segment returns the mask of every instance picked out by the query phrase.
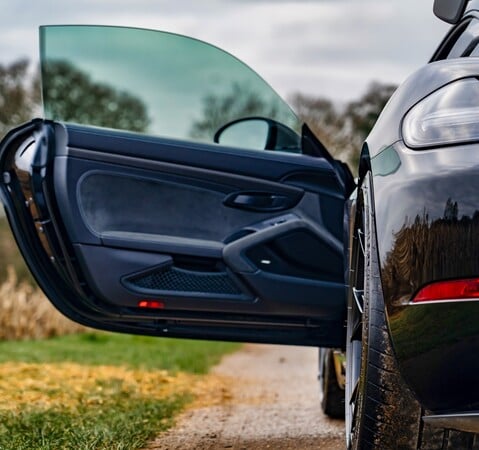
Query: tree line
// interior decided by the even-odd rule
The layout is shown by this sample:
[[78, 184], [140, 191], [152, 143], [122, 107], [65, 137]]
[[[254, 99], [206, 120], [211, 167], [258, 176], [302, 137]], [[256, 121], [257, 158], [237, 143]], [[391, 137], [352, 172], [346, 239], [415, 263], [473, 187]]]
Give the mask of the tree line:
[[[396, 85], [372, 82], [366, 92], [354, 100], [342, 105], [329, 98], [313, 96], [303, 93], [296, 93], [290, 97], [289, 102], [300, 119], [306, 123], [335, 157], [348, 163], [352, 169], [356, 168], [362, 143], [370, 131], [384, 106], [396, 88]], [[119, 128], [118, 123], [120, 128], [141, 131], [147, 127], [149, 120], [147, 112], [140, 101], [127, 93], [116, 90], [109, 86], [92, 81], [87, 74], [79, 72], [74, 68], [59, 64], [55, 68], [62, 77], [49, 76], [45, 83], [43, 96], [53, 101], [49, 103], [61, 109], [61, 113], [63, 120], [65, 114], [88, 116], [81, 118], [95, 125]], [[0, 64], [0, 135], [4, 135], [11, 128], [41, 114], [40, 70], [33, 70], [27, 59], [21, 59], [8, 64]], [[60, 103], [64, 96], [67, 103], [69, 98], [88, 95], [95, 97], [95, 105], [105, 104], [104, 112], [95, 108], [74, 109], [69, 110], [69, 105]], [[211, 121], [215, 122], [215, 117], [205, 117], [195, 125], [194, 134], [200, 134], [205, 129], [211, 127]], [[218, 109], [222, 119], [227, 112], [220, 109], [218, 105], [205, 103], [205, 111]], [[65, 79], [75, 80], [74, 89], [63, 85]], [[216, 99], [204, 99], [211, 103]], [[243, 102], [250, 106], [247, 99]]]
[[300, 93], [291, 96], [290, 103], [298, 116], [308, 125], [334, 157], [348, 163], [351, 169], [355, 170], [358, 166], [360, 151], [363, 143], [374, 125], [382, 110], [397, 87], [396, 85], [377, 82], [372, 82], [368, 87], [365, 93], [361, 95], [357, 99], [341, 105], [331, 99], [310, 96]]

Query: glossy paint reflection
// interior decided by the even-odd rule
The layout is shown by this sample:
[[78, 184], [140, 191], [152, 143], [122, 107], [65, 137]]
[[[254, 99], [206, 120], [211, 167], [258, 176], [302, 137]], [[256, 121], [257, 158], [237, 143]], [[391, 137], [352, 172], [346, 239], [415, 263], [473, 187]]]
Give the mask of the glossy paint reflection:
[[474, 145], [417, 152], [397, 143], [388, 157], [383, 161], [394, 161], [396, 156], [400, 161], [395, 164], [395, 170], [379, 170], [389, 165], [372, 161], [374, 176], [374, 190], [378, 243], [381, 259], [381, 277], [385, 302], [395, 351], [405, 378], [423, 404], [432, 411], [443, 411], [458, 409], [471, 410], [479, 406], [479, 389], [473, 382], [479, 368], [479, 363], [467, 355], [479, 352], [479, 302], [466, 302], [409, 306], [410, 299], [421, 286], [437, 280], [473, 277], [479, 275], [479, 156]]

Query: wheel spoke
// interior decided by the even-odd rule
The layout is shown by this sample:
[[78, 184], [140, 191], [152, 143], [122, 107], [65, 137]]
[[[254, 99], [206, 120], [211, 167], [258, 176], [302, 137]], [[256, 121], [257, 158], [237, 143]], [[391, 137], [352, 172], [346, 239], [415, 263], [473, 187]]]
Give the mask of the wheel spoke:
[[364, 290], [359, 290], [354, 287], [352, 289], [354, 299], [358, 309], [361, 314], [363, 314], [364, 294]]
[[361, 341], [362, 337], [362, 322], [360, 318], [354, 323], [352, 330], [350, 338], [350, 341]]
[[364, 238], [364, 234], [362, 230], [359, 228], [358, 227], [357, 232], [359, 242], [363, 257], [364, 257], [366, 253], [365, 252]]
[[350, 397], [349, 402], [350, 405], [353, 405], [357, 400], [359, 389], [359, 377], [355, 384]]

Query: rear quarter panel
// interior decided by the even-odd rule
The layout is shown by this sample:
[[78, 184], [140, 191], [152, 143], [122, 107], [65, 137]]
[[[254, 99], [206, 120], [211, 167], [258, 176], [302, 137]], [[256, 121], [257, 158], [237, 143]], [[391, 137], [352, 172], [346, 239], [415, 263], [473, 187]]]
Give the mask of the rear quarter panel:
[[479, 350], [479, 324], [476, 318], [479, 311], [479, 302], [465, 302], [410, 306], [409, 302], [420, 286], [436, 280], [479, 276], [479, 144], [415, 151], [406, 147], [401, 138], [401, 119], [414, 104], [441, 87], [455, 80], [479, 74], [479, 62], [471, 58], [430, 64], [415, 74], [400, 87], [387, 106], [363, 149], [363, 157], [368, 159], [373, 178], [373, 196], [381, 270], [381, 278], [388, 321], [395, 352], [405, 379], [425, 408], [437, 412], [441, 411], [474, 410], [479, 408], [479, 387], [476, 382], [479, 361], [475, 356]]

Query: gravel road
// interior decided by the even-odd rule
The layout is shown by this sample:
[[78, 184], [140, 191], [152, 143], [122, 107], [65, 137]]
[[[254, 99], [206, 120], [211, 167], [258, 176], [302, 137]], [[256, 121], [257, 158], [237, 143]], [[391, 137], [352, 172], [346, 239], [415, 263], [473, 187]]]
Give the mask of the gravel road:
[[[147, 449], [151, 450], [205, 450], [224, 449], [247, 450], [272, 449], [276, 450], [291, 449], [318, 449], [337, 450], [345, 448], [344, 433], [344, 421], [332, 420], [324, 416], [320, 410], [317, 377], [317, 349], [285, 346], [246, 345], [239, 351], [224, 358], [220, 364], [213, 369], [211, 376], [223, 380], [230, 380], [226, 388], [228, 393], [223, 396], [225, 400], [213, 406], [201, 406], [188, 410], [178, 419], [176, 427], [156, 439]], [[218, 389], [225, 390], [224, 386]]]

